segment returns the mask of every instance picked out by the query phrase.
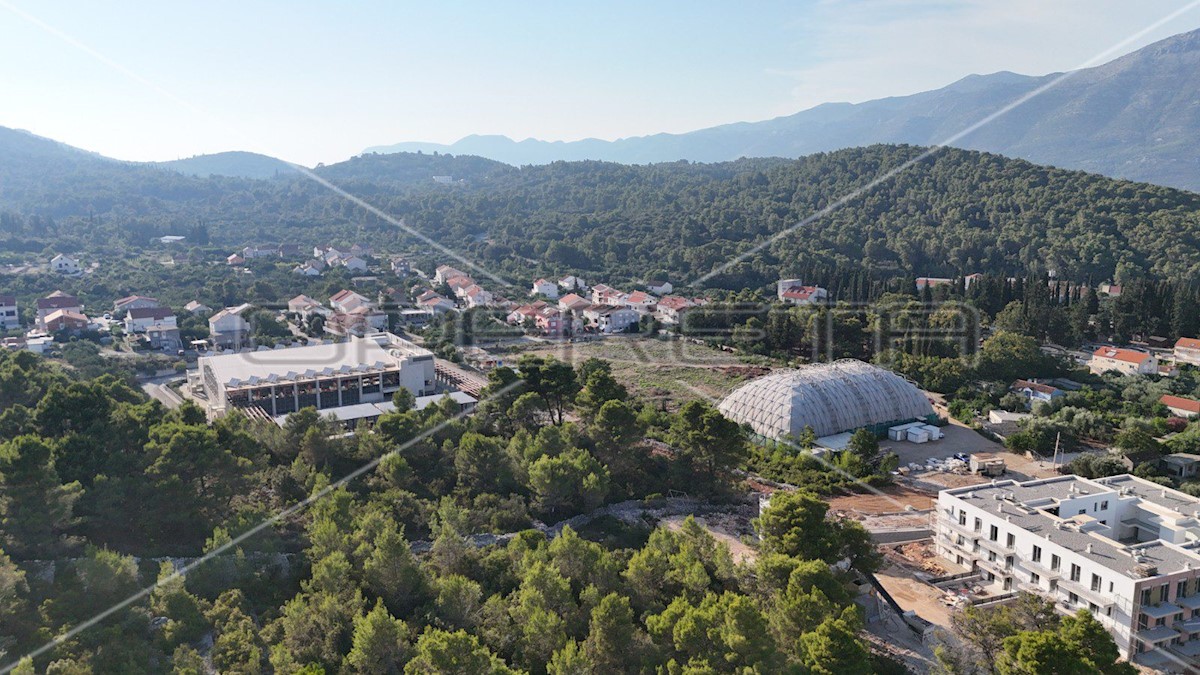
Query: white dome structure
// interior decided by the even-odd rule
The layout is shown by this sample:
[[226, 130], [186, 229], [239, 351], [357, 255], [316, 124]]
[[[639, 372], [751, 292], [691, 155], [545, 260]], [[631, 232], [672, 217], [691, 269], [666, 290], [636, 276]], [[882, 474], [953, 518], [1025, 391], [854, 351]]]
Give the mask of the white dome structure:
[[751, 381], [734, 390], [717, 406], [721, 413], [738, 424], [747, 424], [760, 436], [776, 439], [789, 435], [797, 436], [810, 425], [819, 438], [865, 427], [880, 435], [887, 427], [912, 421], [933, 419], [934, 411], [925, 394], [910, 381], [888, 370], [858, 360], [846, 359], [824, 364], [816, 364], [774, 373]]

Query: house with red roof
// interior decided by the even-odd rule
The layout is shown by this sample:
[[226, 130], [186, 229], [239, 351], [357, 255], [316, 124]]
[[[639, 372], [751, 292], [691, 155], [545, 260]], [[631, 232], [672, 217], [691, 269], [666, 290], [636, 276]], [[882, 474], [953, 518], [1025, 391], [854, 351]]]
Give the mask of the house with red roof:
[[1113, 347], [1100, 347], [1094, 351], [1088, 369], [1095, 374], [1101, 374], [1112, 371], [1127, 375], [1157, 374], [1159, 370], [1159, 365], [1157, 357], [1150, 353], [1132, 349]]
[[1172, 415], [1185, 418], [1191, 418], [1200, 416], [1200, 400], [1172, 395], [1163, 395], [1159, 400], [1168, 408]]
[[1200, 339], [1188, 337], [1181, 337], [1175, 342], [1173, 353], [1174, 358], [1177, 362], [1200, 366]]

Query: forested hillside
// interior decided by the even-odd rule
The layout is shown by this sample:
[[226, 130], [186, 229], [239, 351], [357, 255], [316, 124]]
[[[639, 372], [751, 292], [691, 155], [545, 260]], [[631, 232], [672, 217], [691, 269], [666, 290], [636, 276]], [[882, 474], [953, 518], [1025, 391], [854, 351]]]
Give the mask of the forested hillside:
[[[800, 230], [788, 232], [795, 224], [922, 152], [911, 146], [872, 146], [790, 160], [760, 159], [714, 164], [681, 163], [633, 166], [594, 162], [561, 163], [517, 169], [479, 158], [420, 155], [370, 155], [316, 170], [318, 174], [465, 256], [513, 276], [544, 273], [573, 270], [620, 280], [660, 272], [680, 281], [693, 281], [777, 234], [781, 237], [711, 283], [733, 289], [758, 286], [813, 265], [864, 270], [881, 275], [947, 275], [977, 272], [1014, 275], [1053, 271], [1061, 278], [1094, 282], [1142, 277], [1200, 280], [1200, 195], [1035, 165], [990, 154], [948, 149], [928, 157]], [[203, 238], [223, 247], [270, 240], [308, 244], [350, 237], [392, 252], [428, 250], [391, 225], [310, 179], [299, 176], [262, 180], [190, 177], [152, 167], [98, 160], [65, 162], [52, 155], [25, 159], [21, 170], [0, 162], [0, 235], [16, 250], [99, 248], [110, 244], [145, 245], [153, 237], [204, 230]], [[434, 182], [433, 175], [454, 177], [452, 185]]]

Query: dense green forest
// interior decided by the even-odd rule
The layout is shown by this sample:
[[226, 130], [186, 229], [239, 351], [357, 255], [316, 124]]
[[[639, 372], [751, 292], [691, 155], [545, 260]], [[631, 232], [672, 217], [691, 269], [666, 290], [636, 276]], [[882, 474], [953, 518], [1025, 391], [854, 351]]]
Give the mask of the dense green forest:
[[[804, 268], [864, 270], [875, 276], [951, 276], [976, 272], [1007, 276], [1054, 272], [1060, 279], [1084, 282], [1144, 278], [1200, 280], [1200, 197], [1191, 193], [1046, 167], [983, 153], [945, 149], [917, 163], [794, 232], [788, 228], [922, 153], [920, 147], [871, 146], [789, 160], [757, 159], [714, 164], [675, 163], [640, 166], [578, 161], [517, 169], [479, 158], [424, 155], [369, 155], [315, 170], [316, 174], [473, 261], [523, 281], [532, 272], [576, 271], [617, 281], [659, 273], [689, 283], [752, 250], [756, 251], [710, 283], [727, 288], [761, 287]], [[26, 150], [0, 168], [0, 243], [9, 250], [120, 251], [166, 234], [187, 234], [194, 244], [212, 243], [228, 247], [265, 240], [310, 244], [355, 239], [387, 250], [447, 261], [396, 227], [307, 177], [286, 176], [265, 180], [188, 177], [159, 168], [77, 156], [55, 145], [54, 152]], [[449, 186], [433, 182], [434, 174], [463, 181]]]

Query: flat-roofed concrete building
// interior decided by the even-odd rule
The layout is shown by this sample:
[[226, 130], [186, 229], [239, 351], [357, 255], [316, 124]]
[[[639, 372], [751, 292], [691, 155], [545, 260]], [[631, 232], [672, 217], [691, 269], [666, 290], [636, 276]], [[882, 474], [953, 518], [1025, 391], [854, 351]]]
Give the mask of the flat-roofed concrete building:
[[434, 394], [437, 388], [433, 353], [390, 333], [376, 333], [342, 342], [291, 348], [269, 349], [199, 358], [197, 377], [213, 414], [222, 414], [233, 408], [259, 408], [270, 417], [281, 416], [308, 406], [323, 410], [346, 406], [387, 401], [401, 387], [419, 397]]
[[1123, 655], [1149, 666], [1200, 658], [1200, 499], [1129, 474], [1091, 480], [1072, 475], [1022, 482], [1009, 480], [941, 491], [938, 498], [936, 542], [937, 553], [975, 572], [997, 593], [1027, 591], [1047, 596], [1066, 614], [1086, 607], [1113, 636]]

